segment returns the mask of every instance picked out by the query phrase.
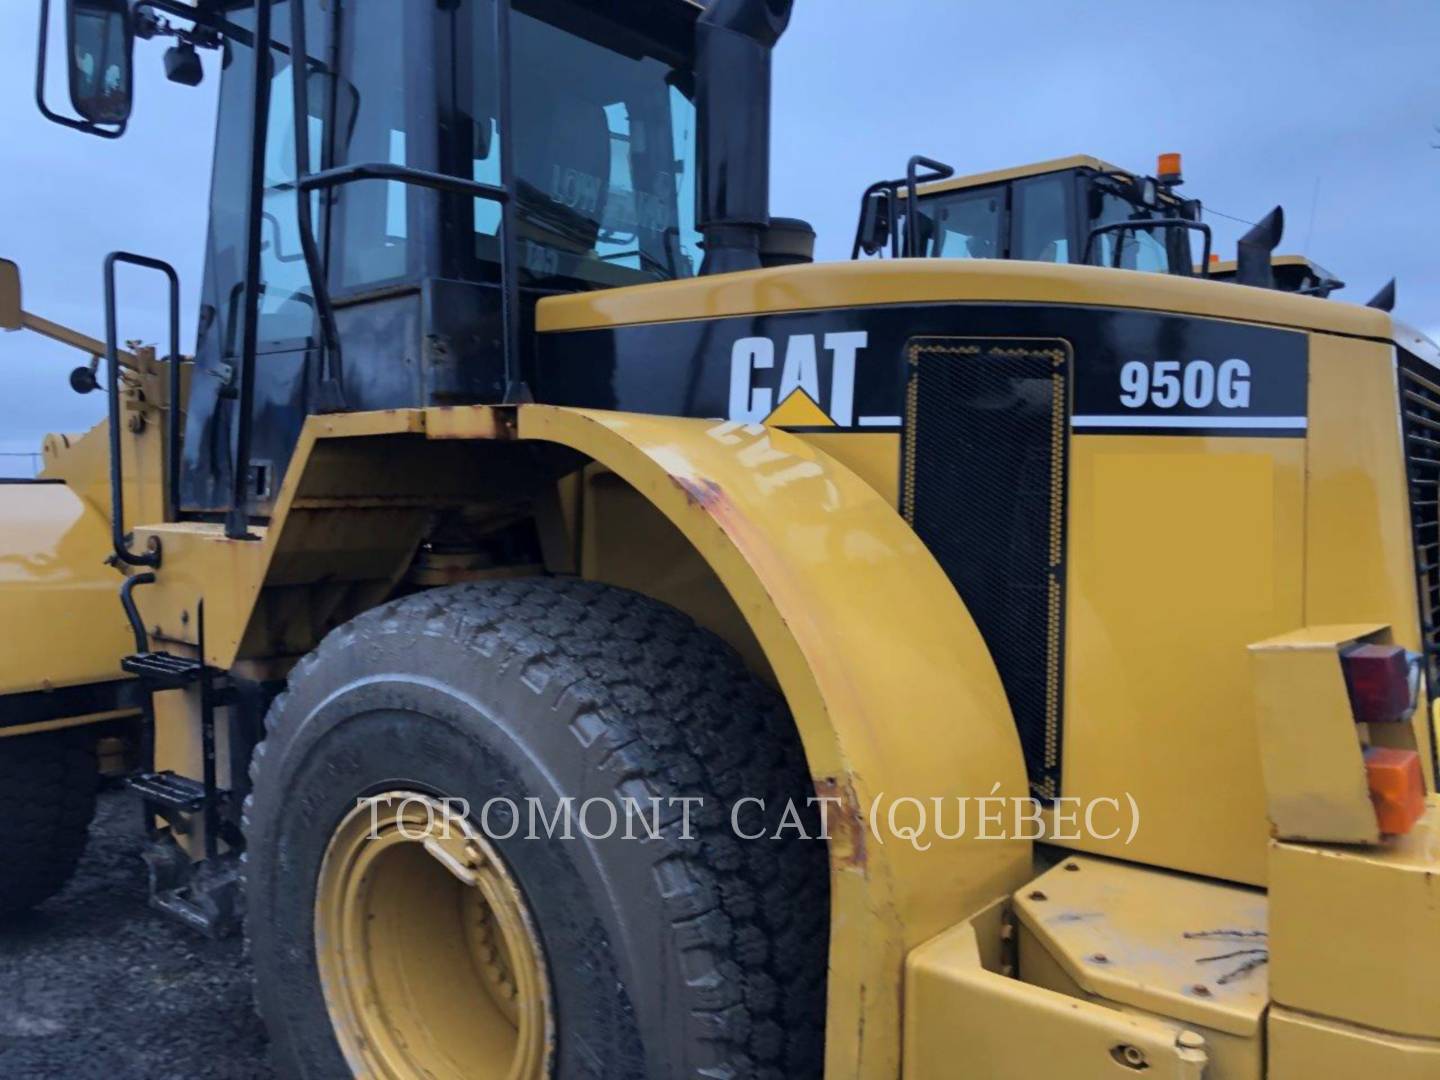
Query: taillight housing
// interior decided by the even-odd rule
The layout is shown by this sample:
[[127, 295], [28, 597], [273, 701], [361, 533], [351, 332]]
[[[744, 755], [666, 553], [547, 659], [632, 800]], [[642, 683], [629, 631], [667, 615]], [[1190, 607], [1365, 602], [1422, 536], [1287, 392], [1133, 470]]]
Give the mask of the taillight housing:
[[[1359, 644], [1341, 651], [1340, 660], [1355, 723], [1386, 726], [1411, 719], [1419, 693], [1419, 659], [1397, 645]], [[1409, 832], [1425, 811], [1425, 782], [1419, 754], [1413, 749], [1372, 745], [1363, 750], [1367, 784], [1381, 833], [1399, 836]]]
[[1408, 719], [1414, 706], [1416, 688], [1411, 684], [1409, 656], [1402, 647], [1393, 645], [1361, 644], [1341, 652], [1341, 663], [1355, 721], [1367, 723], [1390, 723]]

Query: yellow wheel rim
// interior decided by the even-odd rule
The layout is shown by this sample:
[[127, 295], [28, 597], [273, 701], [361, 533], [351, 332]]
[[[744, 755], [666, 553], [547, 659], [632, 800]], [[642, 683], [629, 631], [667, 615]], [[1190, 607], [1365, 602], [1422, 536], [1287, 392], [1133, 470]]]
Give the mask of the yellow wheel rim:
[[325, 998], [342, 1051], [355, 1075], [396, 1080], [537, 1080], [549, 1075], [553, 1042], [553, 1013], [542, 950], [525, 901], [503, 861], [487, 839], [443, 800], [408, 792], [390, 792], [363, 802], [340, 823], [327, 848], [316, 887], [316, 951]]

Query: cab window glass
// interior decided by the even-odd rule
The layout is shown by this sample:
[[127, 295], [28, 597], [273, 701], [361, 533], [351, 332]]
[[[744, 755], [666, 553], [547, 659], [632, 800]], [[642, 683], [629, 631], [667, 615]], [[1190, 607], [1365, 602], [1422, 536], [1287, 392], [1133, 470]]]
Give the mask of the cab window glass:
[[1035, 178], [1017, 182], [1013, 191], [1015, 229], [1011, 257], [1024, 260], [1064, 263], [1071, 262], [1070, 239], [1070, 197], [1072, 177], [1069, 173]]
[[[511, 22], [517, 243], [522, 279], [531, 284], [623, 285], [693, 276], [702, 256], [695, 212], [695, 110], [679, 71], [686, 61], [630, 29], [624, 30], [595, 11], [543, 0], [516, 0]], [[469, 113], [477, 129], [470, 172], [475, 179], [498, 184], [500, 167], [493, 78], [474, 78]], [[474, 255], [483, 262], [498, 262], [499, 207], [478, 199], [473, 207]], [[471, 54], [477, 58], [494, 56], [490, 3], [471, 2]]]
[[[310, 335], [315, 317], [313, 292], [300, 240], [295, 181], [297, 127], [293, 108], [291, 55], [276, 50], [273, 55], [267, 147], [265, 152], [261, 239], [262, 291], [260, 329], [265, 340], [303, 339]], [[324, 123], [318, 116], [308, 116], [305, 129], [312, 170], [319, 161], [323, 147]], [[319, 221], [319, 193], [310, 194], [312, 221]], [[288, 3], [276, 5], [274, 18], [284, 18], [288, 37]], [[307, 32], [307, 47], [313, 48], [314, 36]], [[320, 21], [310, 16], [311, 23]]]
[[925, 201], [925, 210], [920, 217], [921, 239], [920, 251], [927, 256], [953, 258], [1002, 258], [1001, 234], [1004, 206], [1004, 188], [942, 195]]
[[[346, 0], [341, 19], [341, 68], [350, 84], [343, 90], [353, 105], [353, 117], [336, 156], [343, 163], [379, 162], [421, 168], [434, 168], [428, 152], [432, 141], [423, 136], [434, 115], [422, 106], [407, 58], [418, 53], [419, 22], [409, 16], [409, 5], [391, 0]], [[422, 199], [430, 196], [423, 189], [396, 181], [371, 181], [350, 183], [335, 189], [334, 231], [338, 249], [338, 270], [332, 270], [344, 290], [372, 286], [403, 278], [411, 270], [409, 242]]]
[[[1096, 237], [1092, 251], [1091, 261], [1099, 265], [1162, 273], [1169, 271], [1169, 258], [1166, 246], [1166, 229], [1137, 227], [1130, 229], [1113, 231]], [[1138, 210], [1135, 204], [1107, 192], [1101, 196], [1101, 211], [1094, 225], [1107, 225], [1136, 219], [1147, 220], [1151, 216], [1148, 211]], [[1120, 250], [1117, 263], [1116, 256], [1117, 244]]]
[[[314, 300], [300, 245], [294, 181], [296, 127], [293, 108], [288, 0], [277, 0], [272, 13], [273, 50], [267, 147], [264, 155], [260, 261], [261, 283], [259, 342], [260, 351], [274, 351], [310, 337], [314, 324]], [[225, 69], [213, 168], [206, 291], [201, 313], [201, 337], [216, 331], [222, 355], [238, 355], [242, 318], [250, 116], [255, 64], [251, 46], [232, 38], [226, 42], [223, 61]], [[326, 52], [326, 19], [319, 0], [309, 0], [307, 7], [307, 45], [313, 67]], [[313, 164], [319, 161], [324, 141], [324, 121], [312, 114], [304, 125]], [[231, 12], [230, 20], [247, 29], [254, 29], [254, 7]], [[319, 194], [312, 195], [312, 214], [318, 215]], [[313, 112], [320, 112], [324, 103], [311, 102]]]

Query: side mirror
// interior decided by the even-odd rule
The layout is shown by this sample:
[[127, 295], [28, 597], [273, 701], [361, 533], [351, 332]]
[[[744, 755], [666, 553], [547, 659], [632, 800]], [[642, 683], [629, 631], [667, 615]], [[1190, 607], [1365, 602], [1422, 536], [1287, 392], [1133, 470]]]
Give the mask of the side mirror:
[[23, 329], [23, 317], [19, 266], [10, 260], [0, 259], [0, 330], [13, 331]]
[[132, 55], [134, 39], [127, 0], [67, 0], [68, 64], [70, 99], [75, 112], [91, 124], [122, 125], [129, 119], [133, 93]]
[[889, 205], [885, 192], [876, 192], [867, 196], [863, 203], [859, 234], [859, 247], [868, 255], [873, 256], [882, 251], [889, 242], [891, 225], [889, 218]]

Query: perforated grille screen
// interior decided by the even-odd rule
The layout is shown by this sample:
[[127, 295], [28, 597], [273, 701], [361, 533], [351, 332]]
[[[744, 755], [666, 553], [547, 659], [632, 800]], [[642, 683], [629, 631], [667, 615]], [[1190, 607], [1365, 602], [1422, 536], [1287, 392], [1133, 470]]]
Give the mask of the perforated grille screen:
[[1440, 498], [1440, 372], [1402, 351], [1399, 371], [1400, 405], [1405, 444], [1411, 515], [1418, 578], [1417, 585], [1427, 682], [1432, 698], [1440, 687], [1440, 514], [1436, 511]]
[[930, 338], [910, 342], [902, 511], [950, 578], [974, 618], [994, 658], [1020, 733], [1033, 792], [1044, 799], [1059, 796], [1061, 776], [1066, 445], [1068, 404], [1069, 346], [1053, 339]]

